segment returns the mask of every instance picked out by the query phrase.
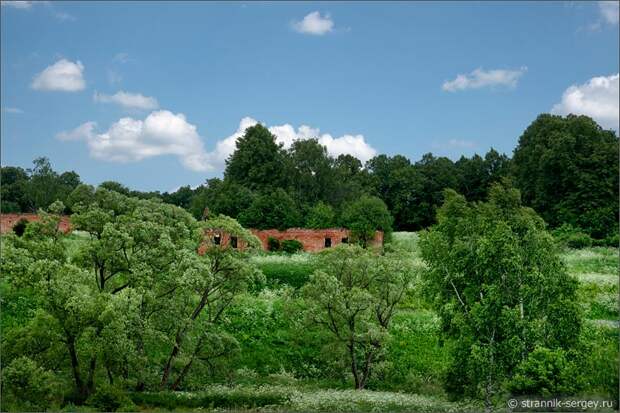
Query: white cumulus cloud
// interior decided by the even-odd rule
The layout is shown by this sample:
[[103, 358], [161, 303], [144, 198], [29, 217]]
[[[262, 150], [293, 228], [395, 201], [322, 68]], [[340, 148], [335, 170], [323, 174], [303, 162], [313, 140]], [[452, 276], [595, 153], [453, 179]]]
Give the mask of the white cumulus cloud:
[[134, 109], [151, 110], [159, 107], [158, 101], [153, 97], [145, 96], [139, 93], [131, 93], [123, 91], [119, 91], [113, 95], [108, 95], [95, 92], [93, 98], [94, 101], [100, 103], [114, 103], [129, 109]]
[[322, 16], [317, 10], [308, 14], [300, 21], [294, 21], [292, 25], [295, 31], [305, 34], [318, 35], [323, 35], [332, 31], [333, 29], [334, 23], [329, 14]]
[[56, 138], [63, 141], [72, 141], [93, 138], [91, 137], [95, 137], [94, 130], [96, 126], [96, 122], [90, 121], [79, 126], [72, 130], [68, 131], [63, 131], [56, 134]]
[[456, 78], [452, 80], [443, 82], [442, 88], [444, 91], [453, 92], [471, 89], [496, 86], [515, 87], [520, 77], [527, 71], [527, 67], [521, 67], [520, 69], [512, 70], [501, 69], [485, 70], [478, 68], [468, 74], [458, 74]]
[[87, 122], [70, 131], [61, 132], [55, 136], [62, 140], [85, 140], [89, 148], [91, 156], [97, 159], [114, 162], [134, 162], [157, 156], [170, 155], [176, 156], [186, 168], [195, 171], [205, 171], [210, 169], [206, 152], [201, 139], [197, 132], [196, 127], [188, 122], [183, 114], [175, 114], [167, 110], [153, 111], [143, 120], [126, 117], [120, 119], [110, 126], [108, 130], [102, 133], [95, 133], [95, 122]]
[[580, 114], [590, 116], [600, 124], [603, 128], [613, 129], [617, 132], [620, 132], [619, 121], [619, 80], [620, 76], [618, 73], [614, 75], [595, 77], [583, 84], [579, 85], [572, 85], [563, 93], [561, 101], [552, 108], [551, 112], [555, 114], [565, 115], [570, 114]]
[[65, 59], [61, 59], [35, 76], [31, 84], [31, 88], [36, 90], [51, 91], [58, 91], [75, 92], [85, 89], [85, 81], [83, 75], [84, 67], [80, 61], [72, 62]]
[[[183, 165], [188, 169], [200, 172], [210, 170], [222, 170], [228, 157], [236, 150], [236, 140], [243, 136], [247, 128], [256, 125], [258, 121], [250, 117], [243, 117], [235, 133], [216, 142], [213, 150], [209, 152], [205, 150], [202, 139], [198, 134], [196, 126], [188, 122], [183, 114], [175, 114], [166, 110], [159, 110], [151, 113], [143, 120], [125, 117], [114, 123], [104, 133], [96, 133], [96, 122], [87, 122], [72, 130], [58, 133], [55, 138], [65, 141], [83, 140], [87, 143], [92, 157], [110, 162], [135, 162], [156, 156], [169, 155], [177, 156]], [[322, 132], [318, 129], [303, 125], [296, 129], [289, 124], [268, 127], [269, 131], [276, 137], [276, 141], [282, 144], [284, 148], [290, 148], [295, 141], [315, 138], [326, 147], [329, 154], [335, 157], [342, 154], [350, 154], [364, 162], [376, 155], [377, 151], [367, 143], [363, 135], [345, 135], [337, 137]]]
[[[284, 148], [289, 149], [295, 141], [316, 138], [320, 144], [325, 146], [330, 155], [336, 157], [342, 154], [349, 154], [356, 157], [364, 162], [376, 155], [377, 151], [365, 141], [364, 135], [352, 135], [348, 134], [334, 138], [331, 134], [321, 133], [319, 129], [305, 125], [301, 125], [296, 130], [291, 124], [282, 124], [284, 125], [268, 126], [269, 131], [276, 137], [276, 142], [282, 144]], [[244, 117], [240, 122], [238, 129], [230, 136], [217, 142], [215, 150], [211, 152], [209, 156], [213, 164], [222, 167], [226, 159], [235, 151], [237, 138], [240, 138], [248, 127], [255, 125], [259, 122], [250, 117]]]
[[618, 24], [619, 20], [619, 10], [620, 2], [616, 0], [617, 1], [599, 1], [598, 4], [601, 15], [606, 22], [613, 25]]

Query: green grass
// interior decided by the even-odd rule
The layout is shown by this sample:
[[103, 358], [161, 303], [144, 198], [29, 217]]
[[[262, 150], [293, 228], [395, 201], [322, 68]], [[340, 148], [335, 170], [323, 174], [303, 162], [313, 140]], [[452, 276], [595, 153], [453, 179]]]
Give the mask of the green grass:
[[310, 274], [312, 274], [316, 268], [316, 260], [312, 254], [304, 252], [290, 255], [286, 254], [264, 254], [253, 256], [251, 260], [263, 273], [267, 280], [268, 285], [273, 286], [279, 284], [285, 284], [297, 288], [301, 287], [308, 281]]
[[327, 412], [376, 412], [380, 411], [401, 412], [451, 412], [478, 411], [481, 406], [467, 403], [452, 403], [440, 398], [412, 394], [389, 392], [306, 388], [302, 385], [292, 387], [272, 385], [231, 387], [219, 385], [215, 385], [198, 392], [179, 392], [135, 393], [131, 395], [132, 400], [144, 411], [159, 411], [162, 407], [168, 411], [196, 411], [204, 409], [260, 409], [260, 411]]
[[77, 252], [81, 244], [88, 240], [90, 236], [88, 233], [81, 231], [72, 231], [70, 234], [63, 238], [64, 243], [67, 247], [67, 252], [69, 257], [73, 257]]
[[419, 234], [415, 232], [394, 232], [391, 236], [391, 243], [396, 246], [403, 249], [413, 252], [417, 255], [418, 250], [417, 245], [418, 247]]
[[575, 249], [569, 249], [562, 254], [562, 257], [567, 266], [570, 273], [577, 274], [594, 273], [603, 274], [618, 275], [619, 265], [619, 257], [617, 248], [601, 247], [591, 247], [593, 248]]
[[562, 253], [562, 258], [566, 264], [569, 272], [581, 283], [578, 291], [579, 301], [584, 309], [586, 317], [591, 320], [599, 321], [599, 325], [612, 327], [618, 324], [604, 321], [618, 321], [618, 279], [619, 253], [617, 248], [594, 247], [577, 250], [573, 248]]

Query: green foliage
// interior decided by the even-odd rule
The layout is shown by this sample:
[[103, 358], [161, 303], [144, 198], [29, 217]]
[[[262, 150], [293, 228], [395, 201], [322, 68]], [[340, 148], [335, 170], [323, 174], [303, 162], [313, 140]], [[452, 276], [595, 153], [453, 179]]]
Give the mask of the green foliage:
[[[192, 370], [234, 353], [236, 342], [221, 327], [221, 315], [234, 298], [250, 284], [261, 280], [261, 274], [245, 261], [242, 253], [232, 249], [208, 248], [202, 257], [196, 253], [205, 231], [217, 229], [235, 235], [251, 250], [259, 245], [259, 240], [230, 217], [218, 216], [199, 224], [186, 212], [176, 207], [151, 200], [128, 198], [117, 192], [98, 188], [90, 203], [76, 202], [72, 223], [79, 233], [69, 242], [58, 230], [58, 216], [41, 212], [41, 221], [29, 224], [23, 237], [9, 236], [3, 239], [2, 273], [8, 284], [9, 295], [18, 298], [31, 296], [36, 311], [24, 313], [20, 305], [10, 309], [23, 326], [7, 335], [14, 350], [7, 362], [21, 356], [33, 357], [60, 372], [62, 378], [73, 385], [74, 401], [81, 404], [88, 399], [103, 403], [111, 399], [109, 389], [99, 387], [98, 377], [107, 377], [108, 381], [139, 388], [159, 386], [177, 388], [191, 375]], [[58, 212], [65, 206], [59, 202], [51, 205], [50, 210]]]
[[321, 201], [311, 208], [307, 215], [305, 227], [313, 229], [318, 229], [333, 228], [335, 225], [335, 213], [333, 209], [330, 205], [326, 204]]
[[516, 183], [523, 195], [524, 202], [532, 207], [553, 227], [566, 223], [579, 227], [594, 238], [602, 238], [613, 233], [618, 233], [618, 139], [613, 131], [604, 130], [589, 117], [570, 115], [566, 117], [544, 114], [538, 117], [523, 133], [515, 150], [513, 160]]
[[380, 198], [364, 196], [357, 201], [349, 205], [343, 212], [342, 221], [345, 227], [350, 229], [352, 237], [365, 247], [374, 238], [376, 229], [384, 232], [387, 236], [391, 233], [393, 220], [384, 202]]
[[285, 188], [288, 181], [286, 155], [281, 145], [277, 145], [275, 136], [263, 125], [257, 124], [246, 129], [244, 135], [236, 140], [236, 150], [226, 161], [226, 168], [224, 173], [225, 179], [243, 186], [251, 190], [266, 190], [270, 188]]
[[[588, 394], [594, 394], [612, 398], [617, 400], [619, 395], [619, 372], [620, 362], [619, 341], [617, 325], [606, 326], [595, 323], [588, 323], [584, 327], [574, 359], [579, 372], [579, 376], [585, 383], [584, 392]], [[617, 321], [617, 312], [615, 317]]]
[[26, 189], [29, 182], [29, 177], [26, 171], [22, 168], [9, 166], [0, 168], [0, 181], [2, 185], [0, 187], [0, 200], [1, 198], [0, 208], [2, 213], [7, 213], [24, 211], [29, 211], [32, 206], [30, 201], [27, 196]]
[[378, 256], [357, 246], [343, 245], [321, 253], [319, 268], [311, 277], [310, 282], [303, 287], [302, 292], [308, 303], [308, 316], [311, 321], [321, 326], [331, 333], [336, 343], [347, 354], [356, 389], [362, 389], [366, 386], [374, 365], [384, 357], [384, 346], [389, 334], [388, 330], [392, 318], [396, 311], [396, 307], [413, 281], [414, 269], [402, 254], [394, 252]]
[[75, 208], [77, 210], [81, 206], [85, 207], [89, 205], [94, 201], [95, 191], [94, 187], [84, 184], [79, 184], [68, 196], [66, 202], [68, 207], [72, 210]]
[[197, 218], [201, 217], [205, 207], [208, 208], [209, 214], [221, 214], [236, 218], [252, 204], [253, 194], [249, 189], [241, 185], [230, 180], [226, 180], [222, 181], [218, 178], [208, 179], [206, 187], [202, 190], [202, 194], [197, 199], [196, 203], [200, 203], [200, 208], [197, 204], [192, 206], [200, 215], [194, 214]]
[[280, 251], [281, 247], [281, 245], [279, 239], [272, 237], [268, 237], [267, 243], [268, 245], [268, 250], [272, 252], [275, 252]]
[[295, 203], [291, 197], [282, 189], [279, 188], [273, 191], [260, 194], [254, 198], [250, 206], [239, 215], [238, 220], [244, 227], [260, 229], [278, 229], [283, 230], [288, 228], [299, 227], [301, 224], [301, 216]]
[[86, 403], [89, 406], [96, 407], [99, 411], [106, 412], [124, 411], [128, 411], [132, 407], [135, 409], [131, 400], [127, 394], [121, 390], [113, 386], [105, 385], [98, 388], [96, 392], [89, 397]]
[[332, 160], [328, 155], [326, 147], [319, 144], [316, 139], [308, 139], [306, 140], [295, 140], [288, 152], [292, 169], [291, 183], [293, 196], [298, 202], [312, 205], [321, 200], [325, 200], [332, 189], [337, 183], [334, 179], [332, 171]]
[[282, 251], [289, 254], [293, 254], [295, 253], [303, 250], [303, 244], [300, 242], [296, 240], [283, 240], [281, 243], [281, 247]]
[[424, 273], [430, 301], [441, 317], [445, 339], [454, 344], [453, 363], [447, 375], [446, 388], [450, 393], [484, 398], [488, 407], [518, 365], [537, 347], [568, 350], [574, 346], [579, 336], [581, 321], [580, 310], [576, 303], [577, 282], [567, 274], [558, 256], [552, 239], [544, 229], [544, 223], [532, 210], [521, 207], [519, 192], [506, 185], [495, 185], [490, 192], [489, 203], [470, 204], [461, 196], [452, 191], [446, 191], [444, 204], [438, 213], [438, 224], [420, 238], [422, 256], [430, 268]]
[[3, 167], [1, 176], [2, 186], [0, 193], [2, 200], [2, 212], [34, 212], [41, 208], [46, 208], [55, 200], [65, 201], [70, 193], [80, 184], [80, 178], [78, 174], [72, 171], [64, 172], [60, 174], [53, 170], [49, 160], [43, 156], [33, 161], [34, 167], [28, 170], [12, 167]]
[[113, 191], [123, 195], [128, 196], [130, 195], [130, 189], [122, 184], [118, 182], [114, 181], [103, 181], [99, 186], [99, 188], [101, 188], [105, 189], [109, 191]]
[[390, 337], [386, 346], [387, 353], [386, 364], [378, 377], [370, 383], [374, 388], [389, 390], [400, 390], [422, 394], [442, 394], [442, 388], [443, 380], [450, 363], [450, 352], [446, 344], [442, 342], [441, 333], [441, 321], [437, 315], [428, 310], [409, 311], [396, 314], [389, 329]]
[[544, 347], [537, 347], [518, 365], [514, 375], [507, 384], [507, 388], [512, 394], [517, 395], [539, 396], [543, 397], [575, 395], [583, 385], [583, 379], [580, 375], [576, 365], [567, 359], [565, 351], [561, 349], [552, 350]]
[[36, 362], [27, 357], [22, 356], [12, 360], [8, 365], [3, 366], [2, 375], [2, 391], [4, 398], [19, 403], [20, 408], [29, 411], [38, 411], [45, 410], [51, 406], [54, 402], [59, 403], [62, 399], [55, 382], [53, 373], [40, 367]]

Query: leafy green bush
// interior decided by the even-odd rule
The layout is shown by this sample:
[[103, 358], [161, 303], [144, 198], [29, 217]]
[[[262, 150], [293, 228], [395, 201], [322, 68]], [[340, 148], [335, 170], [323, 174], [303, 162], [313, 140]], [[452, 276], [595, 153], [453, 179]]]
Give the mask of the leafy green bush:
[[60, 399], [60, 397], [54, 384], [54, 377], [52, 373], [38, 366], [36, 362], [27, 357], [23, 356], [14, 360], [4, 368], [2, 372], [2, 379], [3, 395], [8, 395], [11, 400], [19, 410], [45, 410], [53, 404], [53, 402]]
[[292, 254], [303, 250], [303, 244], [300, 242], [296, 240], [283, 240], [281, 243], [281, 250], [287, 253]]
[[568, 247], [577, 249], [586, 248], [592, 246], [593, 242], [592, 238], [588, 235], [584, 233], [577, 233], [569, 236], [566, 242]]
[[115, 387], [107, 385], [109, 386], [100, 386], [94, 394], [90, 396], [86, 404], [105, 412], [113, 412], [118, 410], [123, 407], [122, 411], [129, 407], [131, 409], [133, 403], [129, 397], [121, 390]]
[[613, 234], [611, 234], [604, 239], [604, 246], [618, 248], [620, 244], [620, 237], [618, 233], [617, 232]]
[[507, 387], [514, 395], [539, 395], [544, 397], [566, 395], [574, 395], [583, 385], [583, 380], [578, 371], [575, 364], [568, 360], [564, 351], [560, 349], [554, 350], [542, 347], [538, 347], [517, 367], [516, 373], [508, 383]]
[[26, 218], [22, 218], [12, 227], [13, 231], [16, 235], [20, 237], [23, 235], [28, 224], [28, 220], [24, 219]]
[[579, 228], [568, 224], [564, 224], [551, 232], [555, 240], [561, 245], [566, 247], [580, 249], [590, 247], [596, 242], [590, 236]]
[[281, 247], [280, 242], [278, 239], [271, 237], [269, 237], [268, 240], [268, 250], [272, 252], [274, 252], [279, 251]]

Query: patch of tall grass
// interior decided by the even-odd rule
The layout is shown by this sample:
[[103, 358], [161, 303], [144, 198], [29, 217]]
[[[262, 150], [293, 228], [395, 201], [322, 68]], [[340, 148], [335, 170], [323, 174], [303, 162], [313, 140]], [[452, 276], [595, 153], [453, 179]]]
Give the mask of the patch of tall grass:
[[304, 285], [316, 268], [316, 261], [314, 256], [309, 253], [299, 253], [291, 255], [283, 254], [264, 254], [252, 256], [251, 260], [263, 273], [267, 280], [267, 284], [271, 286], [283, 284], [298, 288]]

